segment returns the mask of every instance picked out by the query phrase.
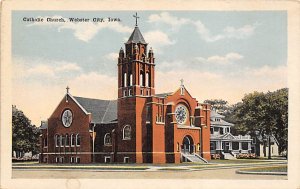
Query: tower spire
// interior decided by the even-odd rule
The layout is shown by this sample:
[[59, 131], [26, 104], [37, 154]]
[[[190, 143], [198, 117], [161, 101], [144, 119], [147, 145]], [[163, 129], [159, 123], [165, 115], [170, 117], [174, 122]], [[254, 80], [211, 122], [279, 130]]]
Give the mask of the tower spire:
[[135, 26], [137, 27], [138, 26], [137, 22], [140, 17], [139, 18], [136, 11], [136, 14], [132, 16], [135, 17], [136, 22]]

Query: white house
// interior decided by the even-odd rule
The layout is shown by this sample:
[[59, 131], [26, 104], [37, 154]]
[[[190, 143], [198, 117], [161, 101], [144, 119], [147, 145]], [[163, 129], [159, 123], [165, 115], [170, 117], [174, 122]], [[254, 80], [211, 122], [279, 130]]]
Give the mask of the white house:
[[210, 143], [210, 149], [212, 157], [213, 158], [217, 158], [232, 159], [236, 158], [237, 155], [242, 154], [250, 154], [251, 152], [251, 148], [252, 140], [250, 135], [241, 136], [243, 135], [233, 136], [231, 133], [231, 127], [235, 125], [234, 124], [224, 121], [223, 119], [225, 116], [219, 114], [214, 110], [211, 111], [211, 112]]

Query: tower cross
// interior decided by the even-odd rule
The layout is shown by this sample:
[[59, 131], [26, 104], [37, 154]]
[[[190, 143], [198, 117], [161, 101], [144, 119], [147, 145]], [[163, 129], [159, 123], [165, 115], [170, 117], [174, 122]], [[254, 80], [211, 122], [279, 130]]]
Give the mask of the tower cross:
[[135, 17], [136, 21], [135, 27], [136, 26], [138, 26], [137, 21], [140, 17], [139, 18], [136, 11], [136, 14], [132, 16]]

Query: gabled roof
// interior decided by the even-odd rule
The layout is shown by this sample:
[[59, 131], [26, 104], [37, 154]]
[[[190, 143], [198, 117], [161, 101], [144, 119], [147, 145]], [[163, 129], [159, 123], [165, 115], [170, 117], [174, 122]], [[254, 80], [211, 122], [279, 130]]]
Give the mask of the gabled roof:
[[142, 35], [138, 27], [136, 26], [133, 32], [129, 38], [127, 42], [127, 44], [132, 43], [138, 43], [147, 44]]
[[41, 125], [40, 125], [39, 129], [47, 129], [48, 127], [48, 122], [46, 121], [41, 121]]
[[75, 97], [74, 95], [74, 97], [79, 104], [83, 107], [86, 112], [91, 113], [92, 119], [92, 123], [109, 123], [117, 120], [117, 100], [104, 100], [87, 98], [79, 97]]

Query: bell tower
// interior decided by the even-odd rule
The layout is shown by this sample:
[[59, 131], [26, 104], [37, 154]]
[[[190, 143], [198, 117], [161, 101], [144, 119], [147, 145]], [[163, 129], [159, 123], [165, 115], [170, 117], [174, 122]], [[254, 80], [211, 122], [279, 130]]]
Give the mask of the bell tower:
[[139, 18], [136, 13], [134, 16], [136, 20], [135, 27], [131, 35], [125, 45], [125, 49], [121, 48], [119, 52], [118, 65], [118, 123], [116, 149], [116, 162], [131, 162], [140, 163], [147, 162], [150, 160], [146, 160], [147, 153], [145, 151], [146, 122], [147, 108], [147, 102], [150, 101], [155, 94], [154, 77], [155, 60], [152, 48], [148, 50], [148, 46], [139, 29], [137, 20]]
[[136, 24], [134, 30], [128, 40], [125, 44], [125, 52], [122, 47], [119, 52], [118, 65], [118, 98], [137, 96], [145, 97], [155, 95], [154, 84], [154, 69], [155, 65], [154, 60], [155, 60], [154, 55], [152, 48], [151, 47], [147, 54], [147, 44], [144, 39], [141, 33], [137, 24], [137, 19], [140, 18], [136, 15], [133, 16], [136, 18]]

